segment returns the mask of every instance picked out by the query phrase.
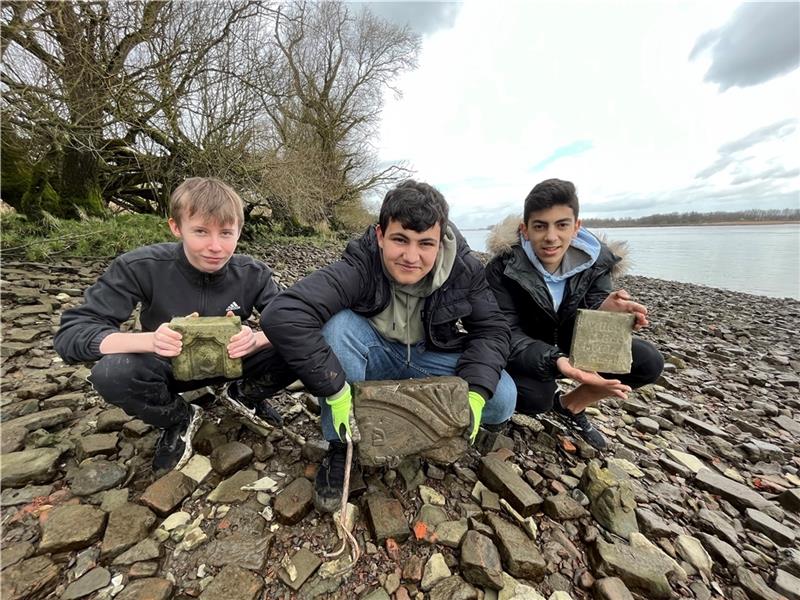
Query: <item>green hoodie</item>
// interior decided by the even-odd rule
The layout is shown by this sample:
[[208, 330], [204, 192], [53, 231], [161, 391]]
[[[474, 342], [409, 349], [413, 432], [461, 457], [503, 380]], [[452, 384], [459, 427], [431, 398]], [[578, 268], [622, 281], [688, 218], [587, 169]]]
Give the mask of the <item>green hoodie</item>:
[[370, 318], [371, 323], [382, 336], [389, 340], [407, 344], [407, 360], [410, 360], [410, 346], [424, 339], [425, 335], [421, 314], [425, 299], [440, 287], [448, 279], [454, 263], [457, 251], [457, 243], [455, 235], [450, 226], [447, 226], [433, 269], [425, 277], [415, 284], [401, 285], [394, 282], [383, 267], [390, 280], [392, 293], [389, 304], [382, 312]]

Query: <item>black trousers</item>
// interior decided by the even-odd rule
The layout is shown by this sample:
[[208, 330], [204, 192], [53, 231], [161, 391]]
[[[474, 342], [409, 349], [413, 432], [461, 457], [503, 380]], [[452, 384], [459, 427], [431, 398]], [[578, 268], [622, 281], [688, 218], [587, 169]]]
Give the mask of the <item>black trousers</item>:
[[[158, 428], [165, 429], [180, 422], [187, 414], [188, 408], [178, 393], [229, 381], [223, 377], [189, 381], [179, 381], [174, 378], [170, 360], [151, 353], [138, 353], [107, 354], [93, 366], [89, 380], [94, 388], [105, 401], [121, 408], [128, 414]], [[270, 346], [243, 359], [240, 391], [247, 400], [260, 400], [273, 395], [294, 381], [296, 377], [274, 348]]]
[[[509, 367], [508, 371], [517, 386], [517, 398], [516, 411], [525, 414], [537, 414], [551, 411], [557, 387], [556, 380], [543, 381], [525, 370], [513, 369]], [[637, 388], [655, 382], [661, 374], [664, 364], [663, 355], [649, 342], [633, 337], [632, 344], [632, 364], [631, 373], [619, 375], [599, 373], [604, 377], [610, 379], [617, 379], [633, 388]]]

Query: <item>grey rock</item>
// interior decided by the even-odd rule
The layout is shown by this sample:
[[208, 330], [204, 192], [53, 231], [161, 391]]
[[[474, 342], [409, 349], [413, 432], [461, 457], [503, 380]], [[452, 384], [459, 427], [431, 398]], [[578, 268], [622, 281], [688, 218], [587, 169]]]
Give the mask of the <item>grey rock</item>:
[[233, 565], [225, 565], [201, 595], [199, 600], [256, 600], [259, 595], [264, 584], [261, 578], [252, 572]]
[[543, 504], [543, 509], [546, 515], [558, 521], [568, 520], [581, 518], [589, 514], [587, 510], [577, 501], [568, 494], [564, 492], [546, 497]]
[[120, 485], [125, 479], [127, 475], [127, 469], [119, 463], [100, 459], [90, 459], [81, 464], [77, 471], [70, 473], [68, 477], [71, 491], [78, 496], [88, 496]]
[[524, 517], [531, 516], [543, 503], [542, 497], [516, 473], [510, 464], [492, 456], [486, 456], [481, 459], [479, 470], [480, 480], [490, 489], [496, 492]]
[[709, 552], [729, 569], [733, 571], [737, 567], [744, 565], [744, 560], [735, 547], [720, 539], [712, 535], [704, 533], [698, 533], [697, 536]]
[[61, 570], [47, 556], [37, 556], [21, 562], [2, 571], [0, 579], [0, 596], [5, 600], [29, 600], [41, 598], [49, 598], [51, 593], [56, 586]]
[[516, 577], [537, 581], [542, 581], [546, 572], [546, 563], [535, 542], [528, 537], [520, 528], [506, 521], [497, 515], [489, 514], [487, 518], [490, 525], [495, 532], [498, 549], [507, 572]]
[[746, 591], [748, 596], [753, 600], [782, 600], [783, 598], [780, 594], [774, 591], [767, 585], [759, 574], [751, 571], [744, 567], [738, 567], [736, 571], [737, 577], [740, 584]]
[[42, 526], [42, 535], [38, 550], [39, 553], [60, 552], [85, 548], [100, 539], [106, 524], [107, 514], [97, 508], [86, 505], [65, 505], [52, 509], [47, 519]]
[[134, 419], [120, 408], [112, 408], [101, 413], [97, 419], [96, 431], [99, 433], [103, 433], [116, 431], [120, 431], [124, 425]]
[[741, 508], [755, 508], [762, 509], [769, 504], [762, 496], [750, 488], [705, 468], [698, 471], [695, 481], [700, 487], [720, 496], [732, 504]]
[[461, 519], [456, 521], [446, 521], [439, 523], [436, 527], [435, 532], [438, 543], [451, 548], [457, 548], [468, 529], [467, 519]]
[[399, 501], [376, 495], [371, 495], [366, 498], [366, 509], [369, 523], [377, 543], [382, 544], [387, 538], [392, 538], [401, 543], [405, 541], [410, 535], [409, 525], [404, 514], [403, 507]]
[[785, 509], [795, 513], [800, 514], [800, 488], [795, 488], [787, 490], [779, 495], [778, 500]]
[[775, 590], [779, 593], [784, 595], [790, 600], [800, 600], [800, 578], [797, 577], [778, 568], [774, 583]]
[[668, 523], [658, 515], [649, 509], [638, 507], [635, 511], [638, 523], [643, 533], [648, 534], [654, 537], [665, 537], [674, 535], [676, 527], [674, 524]]
[[133, 564], [138, 562], [154, 560], [160, 558], [162, 549], [158, 542], [151, 538], [145, 538], [118, 556], [113, 561], [112, 565], [124, 565]]
[[205, 549], [205, 562], [212, 566], [224, 566], [230, 564], [235, 565], [258, 572], [262, 571], [265, 567], [268, 554], [274, 538], [272, 534], [255, 536], [245, 533], [236, 532], [222, 539], [212, 540]]
[[466, 581], [480, 587], [486, 587], [496, 590], [503, 589], [502, 566], [498, 550], [489, 538], [471, 529], [462, 539], [460, 561], [461, 573]]
[[247, 465], [253, 457], [253, 451], [249, 446], [237, 441], [232, 441], [217, 447], [213, 451], [210, 458], [213, 469], [218, 473], [225, 476]]
[[53, 408], [35, 412], [21, 417], [4, 422], [3, 427], [13, 428], [14, 427], [21, 427], [30, 431], [38, 429], [49, 429], [63, 424], [70, 420], [73, 416], [73, 411], [68, 408]]
[[172, 592], [173, 584], [167, 579], [152, 577], [139, 579], [128, 584], [125, 588], [116, 598], [116, 600], [169, 600], [172, 596]]
[[602, 525], [614, 533], [626, 538], [633, 532], [638, 532], [638, 526], [635, 513], [636, 506], [635, 495], [629, 481], [621, 479], [614, 475], [610, 469], [603, 469], [593, 460], [588, 465], [584, 471], [581, 480], [581, 488], [590, 500], [590, 510], [595, 519]]
[[314, 489], [313, 485], [309, 480], [302, 477], [299, 477], [294, 480], [276, 496], [274, 503], [274, 509], [277, 520], [286, 525], [292, 525], [297, 523], [303, 519], [311, 510], [313, 505], [313, 495]]
[[640, 417], [635, 420], [634, 426], [640, 431], [651, 434], [655, 434], [659, 432], [660, 426], [658, 422], [651, 418], [647, 417]]
[[445, 561], [444, 556], [440, 553], [434, 553], [428, 560], [425, 565], [420, 586], [423, 591], [429, 591], [439, 582], [451, 576], [452, 574]]
[[4, 455], [22, 450], [25, 444], [25, 440], [28, 433], [27, 429], [21, 426], [13, 427], [0, 427], [0, 454]]
[[254, 482], [259, 478], [258, 472], [254, 470], [242, 470], [221, 482], [207, 497], [208, 502], [223, 503], [228, 504], [246, 501], [250, 493], [240, 488]]
[[137, 543], [148, 536], [156, 521], [156, 515], [146, 507], [134, 504], [126, 504], [110, 512], [101, 549], [101, 557], [107, 559], [114, 558], [132, 547]]
[[83, 460], [89, 458], [100, 455], [109, 456], [116, 453], [117, 449], [118, 434], [114, 432], [111, 433], [97, 434], [80, 437], [76, 446], [76, 453], [79, 460]]
[[105, 568], [98, 567], [93, 569], [68, 585], [61, 598], [63, 600], [74, 600], [88, 595], [108, 585], [111, 579], [111, 573]]
[[748, 525], [753, 529], [763, 533], [777, 544], [781, 546], [791, 546], [795, 538], [794, 532], [788, 527], [780, 523], [774, 519], [758, 510], [751, 508], [745, 510]]
[[39, 448], [4, 454], [0, 457], [2, 464], [2, 470], [0, 470], [0, 487], [22, 487], [29, 483], [47, 483], [53, 480], [56, 474], [56, 464], [62, 453], [61, 449], [49, 448]]
[[634, 600], [632, 595], [622, 580], [616, 577], [607, 577], [595, 581], [594, 590], [597, 600]]
[[293, 590], [297, 591], [305, 582], [319, 567], [322, 563], [321, 559], [308, 549], [302, 548], [289, 558], [294, 569], [291, 574], [283, 567], [278, 571], [278, 575], [285, 585]]
[[429, 600], [477, 600], [478, 596], [477, 590], [458, 575], [454, 575], [439, 582], [429, 593]]
[[53, 489], [53, 485], [33, 486], [29, 485], [22, 488], [4, 488], [0, 494], [0, 506], [4, 507], [30, 503], [36, 498], [45, 496], [49, 496]]
[[739, 544], [738, 533], [729, 519], [725, 514], [718, 511], [711, 511], [704, 508], [697, 513], [695, 520], [696, 525], [710, 533], [717, 534], [730, 544], [735, 545]]
[[623, 580], [628, 587], [653, 599], [668, 599], [672, 597], [672, 592], [667, 575], [678, 572], [679, 568], [676, 563], [660, 550], [648, 542], [637, 532], [631, 535], [631, 545], [620, 543], [610, 544], [598, 537], [590, 555], [593, 563], [600, 574], [607, 576], [616, 576]]
[[13, 565], [31, 556], [34, 551], [33, 545], [29, 542], [24, 541], [4, 546], [2, 552], [2, 564], [0, 564], [0, 569], [4, 570]]
[[179, 471], [171, 471], [149, 485], [142, 494], [139, 501], [150, 508], [157, 514], [163, 517], [174, 511], [196, 488], [196, 482]]

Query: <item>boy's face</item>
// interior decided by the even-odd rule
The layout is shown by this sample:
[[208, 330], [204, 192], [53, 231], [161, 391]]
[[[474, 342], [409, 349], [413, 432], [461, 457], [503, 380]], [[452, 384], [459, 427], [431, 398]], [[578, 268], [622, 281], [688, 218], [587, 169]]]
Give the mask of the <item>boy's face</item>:
[[390, 219], [389, 224], [384, 232], [378, 224], [376, 231], [378, 243], [382, 251], [382, 258], [384, 266], [391, 277], [395, 282], [404, 285], [417, 283], [421, 280], [431, 271], [434, 266], [440, 245], [441, 233], [441, 228], [438, 223], [426, 231], [420, 232], [405, 228], [397, 221]]
[[580, 220], [575, 218], [572, 208], [566, 205], [555, 205], [547, 209], [531, 213], [527, 222], [520, 225], [520, 230], [525, 238], [530, 241], [534, 253], [548, 271], [553, 272], [557, 270], [572, 240], [577, 234], [580, 227]]
[[235, 251], [240, 233], [237, 222], [222, 225], [214, 221], [207, 220], [204, 216], [196, 214], [188, 218], [184, 217], [180, 223], [171, 218], [168, 222], [173, 235], [182, 240], [185, 253], [190, 264], [200, 271], [208, 273], [216, 272], [228, 262]]

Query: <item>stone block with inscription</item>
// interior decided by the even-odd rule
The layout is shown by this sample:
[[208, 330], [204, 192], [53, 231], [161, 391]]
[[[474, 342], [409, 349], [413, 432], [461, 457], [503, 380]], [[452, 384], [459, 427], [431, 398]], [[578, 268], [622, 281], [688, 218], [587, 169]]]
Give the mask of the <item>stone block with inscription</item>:
[[369, 466], [396, 466], [405, 456], [416, 455], [436, 463], [449, 464], [458, 459], [467, 450], [467, 441], [463, 435], [470, 422], [470, 411], [468, 401], [468, 387], [465, 381], [457, 377], [433, 377], [421, 379], [373, 381], [354, 383], [354, 414], [361, 436], [358, 451], [361, 464]]
[[575, 324], [570, 352], [570, 362], [574, 367], [587, 371], [595, 371], [605, 373], [625, 374], [630, 373], [632, 360], [632, 332], [635, 318], [633, 314], [594, 310], [579, 309]]
[[169, 323], [170, 328], [181, 333], [183, 346], [180, 354], [172, 359], [174, 377], [178, 380], [185, 381], [218, 377], [236, 379], [242, 376], [242, 360], [230, 358], [226, 349], [231, 337], [241, 331], [241, 320], [239, 316], [232, 317], [187, 317], [173, 318]]

